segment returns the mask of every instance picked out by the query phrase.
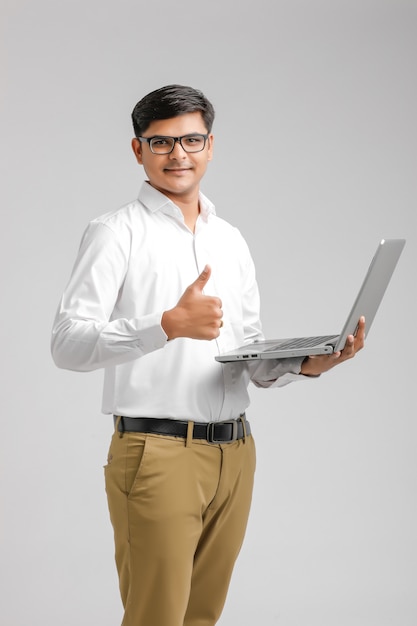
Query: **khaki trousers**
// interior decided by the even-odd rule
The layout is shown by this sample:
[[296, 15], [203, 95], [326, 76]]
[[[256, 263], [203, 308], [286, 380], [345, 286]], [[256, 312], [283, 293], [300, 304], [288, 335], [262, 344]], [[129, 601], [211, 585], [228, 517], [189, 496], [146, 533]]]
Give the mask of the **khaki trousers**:
[[255, 464], [255, 448], [252, 436], [227, 444], [212, 444], [198, 440], [184, 439], [151, 434], [115, 432], [112, 438], [105, 473], [107, 498], [115, 541], [115, 554], [124, 611], [122, 626], [213, 626], [219, 618], [223, 608], [234, 565], [243, 541], [251, 502]]

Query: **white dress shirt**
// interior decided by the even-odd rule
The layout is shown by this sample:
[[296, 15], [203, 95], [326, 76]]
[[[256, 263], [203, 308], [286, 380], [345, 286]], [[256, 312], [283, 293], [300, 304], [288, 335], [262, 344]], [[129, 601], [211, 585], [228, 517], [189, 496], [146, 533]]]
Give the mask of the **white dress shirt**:
[[[122, 415], [191, 420], [203, 422], [225, 420], [238, 417], [250, 405], [247, 389], [250, 380], [262, 387], [281, 386], [300, 378], [301, 359], [222, 364], [215, 361], [214, 355], [262, 337], [259, 315], [259, 297], [254, 267], [247, 245], [238, 230], [215, 215], [214, 205], [200, 193], [200, 212], [194, 233], [186, 226], [180, 208], [148, 183], [144, 183], [136, 201], [92, 221], [85, 231], [73, 271], [57, 311], [52, 334], [52, 353], [57, 366], [71, 370], [84, 371], [105, 368], [102, 412]], [[161, 326], [162, 312], [175, 306], [185, 290], [200, 274], [206, 264], [212, 267], [211, 277], [204, 290], [204, 294], [218, 296], [222, 302], [224, 324], [217, 340], [210, 341], [181, 338], [169, 341]]]

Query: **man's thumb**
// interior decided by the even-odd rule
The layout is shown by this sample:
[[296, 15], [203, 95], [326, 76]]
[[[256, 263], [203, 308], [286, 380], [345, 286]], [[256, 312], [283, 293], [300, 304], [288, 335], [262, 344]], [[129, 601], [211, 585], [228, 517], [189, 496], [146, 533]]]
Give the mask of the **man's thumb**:
[[203, 270], [194, 283], [195, 288], [196, 287], [201, 291], [203, 290], [209, 279], [211, 275], [211, 269], [209, 265], [206, 265]]

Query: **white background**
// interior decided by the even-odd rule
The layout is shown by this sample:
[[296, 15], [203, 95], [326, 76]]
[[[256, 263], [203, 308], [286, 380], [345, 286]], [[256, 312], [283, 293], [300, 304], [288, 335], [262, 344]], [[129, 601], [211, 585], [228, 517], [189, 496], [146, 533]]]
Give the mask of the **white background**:
[[102, 373], [78, 374], [56, 369], [49, 354], [49, 335], [58, 300], [68, 278], [86, 222], [135, 198], [144, 177], [130, 150], [132, 107], [145, 93], [174, 81], [202, 89], [217, 109], [215, 155], [202, 189], [215, 203], [219, 214], [239, 227], [249, 243], [257, 268], [265, 333], [271, 335], [338, 332], [380, 238], [405, 236], [408, 242], [370, 333], [366, 349], [354, 360], [315, 380], [273, 391], [253, 390], [249, 417], [256, 434], [258, 457], [256, 491], [246, 542], [238, 562], [221, 625], [253, 626], [415, 626], [417, 622], [417, 493], [415, 360], [416, 340], [407, 338], [416, 321], [417, 9], [416, 0], [224, 0], [201, 1], [1, 0], [1, 211], [2, 359], [0, 465], [0, 623], [5, 626], [118, 626], [122, 613], [113, 558], [113, 544], [102, 475], [111, 429], [111, 418], [100, 414]]

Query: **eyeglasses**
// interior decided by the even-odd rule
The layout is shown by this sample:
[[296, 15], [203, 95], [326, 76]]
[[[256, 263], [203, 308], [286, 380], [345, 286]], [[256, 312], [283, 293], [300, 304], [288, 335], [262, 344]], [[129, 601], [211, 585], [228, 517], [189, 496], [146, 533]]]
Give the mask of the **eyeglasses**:
[[151, 151], [154, 154], [170, 154], [174, 149], [176, 141], [180, 144], [183, 150], [188, 153], [194, 153], [202, 151], [204, 148], [209, 135], [207, 134], [200, 134], [189, 134], [179, 137], [164, 136], [142, 137], [138, 137], [138, 140], [143, 143], [148, 143]]

